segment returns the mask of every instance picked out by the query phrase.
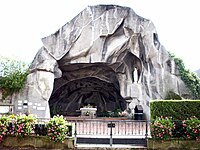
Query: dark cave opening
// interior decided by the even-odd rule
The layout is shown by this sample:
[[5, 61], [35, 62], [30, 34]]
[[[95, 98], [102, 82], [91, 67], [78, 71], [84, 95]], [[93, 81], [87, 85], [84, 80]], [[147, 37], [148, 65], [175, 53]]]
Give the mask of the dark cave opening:
[[[56, 114], [67, 116], [80, 116], [80, 108], [81, 108], [89, 104], [90, 105], [97, 108], [97, 116], [101, 116], [101, 114], [107, 111], [113, 111], [117, 109], [126, 110], [126, 103], [124, 99], [120, 94], [120, 89], [118, 81], [115, 73], [108, 68], [110, 67], [101, 66], [99, 63], [97, 67], [102, 69], [101, 74], [97, 68], [94, 72], [92, 67], [96, 68], [96, 66], [91, 66], [81, 68], [76, 66], [77, 67], [72, 67], [71, 71], [67, 66], [67, 73], [63, 73], [62, 77], [54, 80], [54, 89], [49, 100], [50, 112], [52, 117]], [[86, 70], [90, 69], [89, 70], [93, 73], [93, 76], [88, 76]], [[78, 67], [78, 71], [73, 70]], [[98, 73], [94, 74], [97, 70]], [[81, 74], [85, 74], [82, 77]]]

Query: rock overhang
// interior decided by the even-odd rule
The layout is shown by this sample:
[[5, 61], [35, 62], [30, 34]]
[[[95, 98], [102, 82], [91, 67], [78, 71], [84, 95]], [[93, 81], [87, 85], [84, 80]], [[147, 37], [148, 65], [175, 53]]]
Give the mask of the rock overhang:
[[[38, 107], [28, 106], [29, 111], [43, 117], [43, 116], [48, 117], [49, 111], [48, 101], [53, 91], [53, 88], [56, 80], [62, 78], [58, 83], [60, 84], [67, 80], [64, 78], [71, 78], [70, 81], [91, 76], [100, 79], [109, 83], [119, 83], [120, 94], [125, 99], [129, 99], [129, 105], [127, 109], [133, 110], [136, 104], [141, 104], [144, 108], [144, 112], [149, 119], [149, 99], [163, 99], [167, 93], [167, 92], [171, 90], [181, 95], [187, 94], [183, 82], [173, 74], [175, 68], [169, 68], [168, 63], [173, 63], [173, 61], [162, 45], [160, 44], [156, 30], [153, 24], [150, 20], [138, 16], [131, 8], [114, 5], [98, 5], [96, 6], [89, 6], [70, 21], [59, 29], [56, 33], [50, 35], [42, 39], [43, 46], [38, 52], [30, 68], [31, 71], [28, 77], [23, 97], [25, 97], [28, 101], [41, 104]], [[77, 73], [72, 73], [74, 68], [78, 69], [76, 71], [81, 73], [83, 75], [74, 78]], [[100, 74], [92, 75], [92, 70], [99, 70]], [[183, 90], [181, 90], [177, 89], [181, 86]], [[167, 83], [171, 82], [171, 85]]]

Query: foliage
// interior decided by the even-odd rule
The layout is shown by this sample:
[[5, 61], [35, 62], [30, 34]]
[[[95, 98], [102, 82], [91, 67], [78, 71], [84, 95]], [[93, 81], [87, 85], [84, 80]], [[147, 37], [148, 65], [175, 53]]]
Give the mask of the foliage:
[[157, 117], [151, 124], [151, 135], [153, 140], [159, 140], [163, 141], [171, 138], [172, 137], [172, 133], [174, 126], [172, 120], [167, 117], [165, 118], [161, 117]]
[[198, 141], [200, 137], [200, 120], [199, 120], [194, 116], [186, 120], [180, 121], [182, 120], [176, 120], [174, 121], [170, 119], [161, 117], [157, 117], [151, 124], [151, 133], [153, 140], [163, 140], [161, 141], [167, 140], [173, 138], [177, 138], [189, 140], [196, 140]]
[[49, 137], [51, 141], [58, 142], [64, 142], [65, 139], [67, 135], [70, 136], [72, 136], [73, 132], [73, 125], [71, 124], [66, 124], [68, 123], [64, 120], [63, 116], [55, 116], [49, 120], [45, 125], [44, 123], [44, 128], [41, 128], [43, 132], [43, 130], [48, 128], [47, 133], [48, 134], [37, 134], [35, 128], [35, 124], [36, 126], [37, 119], [31, 115], [20, 115], [14, 116], [16, 115], [2, 116], [0, 114], [0, 143], [6, 135], [10, 135], [15, 136], [19, 138], [24, 138], [22, 137], [27, 136], [33, 133], [36, 135], [42, 135], [47, 136]]
[[50, 139], [51, 140], [55, 142], [64, 142], [64, 140], [65, 140], [68, 129], [67, 125], [63, 117], [64, 116], [54, 116], [54, 117], [50, 119], [50, 120], [47, 124], [48, 131], [47, 132]]
[[128, 112], [126, 111], [127, 110], [123, 111], [120, 109], [116, 109], [112, 111], [105, 111], [103, 112], [99, 115], [97, 116], [102, 117], [127, 117], [128, 116]]
[[2, 141], [3, 137], [5, 137], [7, 135], [13, 135], [19, 137], [23, 137], [30, 134], [33, 130], [33, 126], [35, 122], [35, 118], [33, 116], [29, 115], [28, 116], [24, 115], [19, 115], [17, 116], [11, 115], [9, 116], [0, 116], [0, 142]]
[[165, 99], [166, 100], [181, 100], [182, 98], [177, 94], [172, 91], [169, 91], [166, 96]]
[[200, 120], [199, 120], [194, 116], [195, 117], [190, 117], [190, 119], [188, 120], [183, 120], [182, 124], [184, 132], [183, 136], [184, 136], [185, 139], [189, 139], [196, 140], [198, 141], [200, 137]]
[[200, 78], [195, 73], [190, 71], [191, 70], [186, 69], [182, 59], [175, 57], [175, 55], [169, 53], [171, 57], [172, 58], [173, 58], [178, 69], [182, 80], [183, 80], [186, 85], [190, 90], [191, 91], [194, 98], [195, 99], [200, 99]]
[[14, 134], [19, 137], [23, 137], [27, 135], [31, 135], [30, 134], [33, 130], [33, 129], [36, 119], [31, 115], [25, 116], [27, 115], [19, 115], [17, 116], [16, 116], [15, 120], [12, 122], [14, 126]]
[[172, 120], [186, 120], [186, 119], [191, 117], [192, 116], [196, 116], [199, 120], [200, 118], [200, 100], [152, 100], [150, 103], [150, 107], [151, 119], [156, 119], [156, 117], [161, 116], [167, 117], [170, 116], [174, 119]]
[[9, 119], [7, 118], [9, 117], [1, 116], [0, 117], [0, 141], [1, 143], [6, 134], [8, 130], [7, 127], [7, 123]]
[[9, 58], [0, 57], [0, 88], [3, 89], [3, 99], [4, 99], [8, 96], [13, 94], [13, 93], [18, 91], [23, 88], [25, 82], [28, 74], [28, 67], [24, 62], [15, 60], [7, 59]]

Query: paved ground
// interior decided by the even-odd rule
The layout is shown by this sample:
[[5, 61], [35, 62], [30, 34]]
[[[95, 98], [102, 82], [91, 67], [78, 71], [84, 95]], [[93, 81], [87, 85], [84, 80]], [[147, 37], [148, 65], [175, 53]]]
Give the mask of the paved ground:
[[0, 147], [0, 150], [47, 150], [43, 148], [33, 148], [29, 147], [23, 148], [4, 148]]

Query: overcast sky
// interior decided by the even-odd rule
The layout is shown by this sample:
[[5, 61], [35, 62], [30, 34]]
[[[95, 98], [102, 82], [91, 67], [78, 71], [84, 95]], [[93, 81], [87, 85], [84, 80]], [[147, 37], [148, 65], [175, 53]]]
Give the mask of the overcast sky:
[[13, 57], [27, 62], [31, 62], [35, 55], [42, 45], [41, 38], [49, 35], [57, 31], [58, 29], [69, 21], [81, 11], [89, 5], [104, 4], [114, 4], [131, 7], [137, 14], [145, 18], [152, 20], [157, 30], [160, 42], [162, 43], [167, 50], [173, 53], [178, 57], [182, 58], [187, 68], [193, 71], [200, 68], [200, 20], [199, 13], [200, 15], [199, 0], [0, 0], [0, 55], [2, 56]]

